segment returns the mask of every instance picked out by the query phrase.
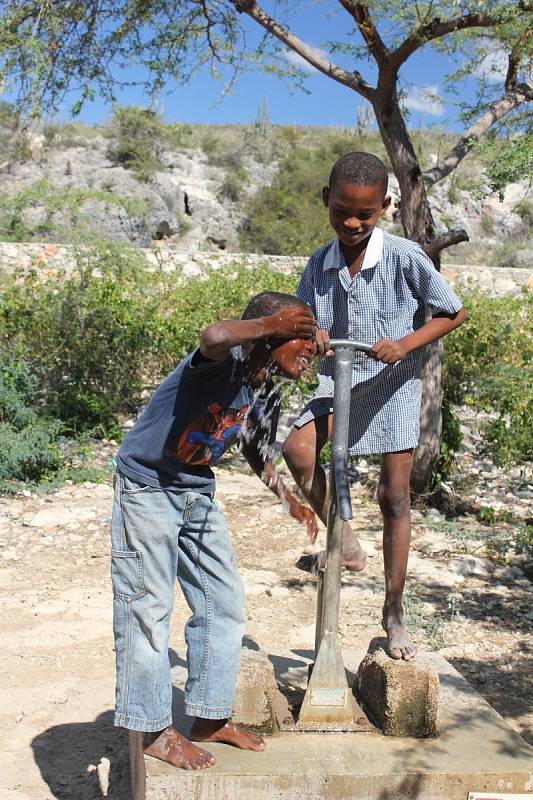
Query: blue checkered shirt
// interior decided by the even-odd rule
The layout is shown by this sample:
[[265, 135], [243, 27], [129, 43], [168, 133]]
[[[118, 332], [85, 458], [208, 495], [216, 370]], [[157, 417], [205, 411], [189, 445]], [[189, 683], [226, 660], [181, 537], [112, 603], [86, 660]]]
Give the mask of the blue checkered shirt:
[[[331, 338], [349, 338], [373, 344], [383, 338], [398, 340], [422, 326], [425, 320], [425, 306], [431, 306], [434, 310], [453, 314], [461, 310], [463, 304], [418, 244], [375, 228], [370, 238], [360, 271], [351, 279], [338, 239], [318, 249], [310, 258], [298, 287], [297, 296], [309, 305], [314, 313], [320, 328], [328, 332]], [[416, 447], [419, 433], [422, 349], [417, 349], [392, 366], [374, 361], [357, 352], [354, 362], [350, 419], [350, 452], [357, 454], [367, 454], [393, 452]], [[334, 358], [330, 357], [320, 359], [318, 367], [319, 386], [294, 424], [299, 427], [320, 416], [332, 412]]]

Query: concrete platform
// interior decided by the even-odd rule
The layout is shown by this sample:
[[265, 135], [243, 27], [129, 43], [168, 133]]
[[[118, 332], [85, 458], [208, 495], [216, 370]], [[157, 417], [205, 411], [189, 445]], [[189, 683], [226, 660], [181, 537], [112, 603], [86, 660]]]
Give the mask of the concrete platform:
[[[529, 792], [533, 798], [533, 749], [507, 725], [504, 721], [442, 657], [433, 653], [431, 658], [440, 675], [438, 738], [428, 740], [391, 738], [378, 733], [288, 733], [269, 737], [265, 753], [243, 752], [222, 744], [207, 746], [217, 759], [216, 766], [198, 773], [178, 770], [151, 758], [144, 758], [145, 778], [142, 757], [137, 762], [135, 800], [290, 800], [415, 800], [467, 800], [468, 792]], [[310, 652], [297, 650], [280, 653], [265, 647], [270, 654], [278, 676], [287, 686], [305, 685]], [[184, 681], [184, 669], [179, 663], [174, 670], [176, 690], [176, 719], [180, 727], [180, 689]], [[347, 669], [354, 673], [364, 654], [344, 652]]]

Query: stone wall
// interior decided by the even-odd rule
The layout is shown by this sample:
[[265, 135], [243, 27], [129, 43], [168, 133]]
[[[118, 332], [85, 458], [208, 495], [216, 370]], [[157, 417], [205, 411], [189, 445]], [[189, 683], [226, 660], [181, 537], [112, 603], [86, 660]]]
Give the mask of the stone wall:
[[[155, 247], [139, 251], [145, 254], [148, 269], [160, 268], [167, 272], [178, 271], [184, 277], [198, 277], [204, 274], [207, 268], [222, 268], [238, 263], [251, 268], [260, 263], [267, 263], [280, 272], [289, 273], [295, 270], [303, 270], [307, 260], [301, 257], [254, 255], [239, 253], [203, 252], [181, 253], [166, 247]], [[52, 244], [0, 243], [0, 272], [12, 273], [18, 269], [24, 273], [34, 268], [43, 277], [62, 271], [69, 272], [74, 268], [78, 251], [73, 246]], [[442, 273], [450, 283], [458, 288], [467, 285], [478, 287], [493, 296], [500, 296], [519, 293], [522, 289], [533, 290], [533, 269], [492, 267], [454, 264], [442, 266]]]

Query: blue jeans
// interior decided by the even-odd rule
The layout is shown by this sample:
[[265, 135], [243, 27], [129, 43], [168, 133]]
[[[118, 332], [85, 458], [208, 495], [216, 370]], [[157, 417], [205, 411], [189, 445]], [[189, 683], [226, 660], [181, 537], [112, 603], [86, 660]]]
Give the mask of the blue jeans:
[[168, 653], [169, 629], [176, 576], [192, 614], [185, 627], [187, 651], [188, 677], [185, 688], [185, 710], [188, 715], [221, 720], [231, 715], [244, 626], [244, 590], [223, 515], [213, 497], [192, 492], [178, 493], [146, 486], [117, 473], [112, 520], [112, 544], [113, 622], [116, 653], [116, 701], [115, 724], [134, 730], [158, 731], [172, 724], [172, 684]]

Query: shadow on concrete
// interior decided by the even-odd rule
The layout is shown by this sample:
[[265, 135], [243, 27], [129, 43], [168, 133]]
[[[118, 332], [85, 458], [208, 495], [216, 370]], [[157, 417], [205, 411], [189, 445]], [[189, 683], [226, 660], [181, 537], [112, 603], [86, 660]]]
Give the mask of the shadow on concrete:
[[422, 785], [423, 779], [423, 775], [413, 775], [411, 776], [406, 776], [400, 783], [390, 788], [385, 789], [377, 796], [377, 800], [398, 800], [399, 797], [403, 800], [414, 800], [419, 797], [424, 789]]
[[[510, 590], [503, 596], [492, 589], [490, 576], [483, 583], [482, 593], [475, 594], [460, 586], [456, 589], [460, 596], [457, 602], [457, 609], [461, 617], [479, 623], [479, 631], [485, 631], [489, 634], [508, 634], [511, 630], [524, 635], [522, 640], [514, 640], [503, 656], [477, 660], [474, 655], [448, 657], [449, 662], [471, 683], [479, 694], [501, 714], [511, 721], [533, 712], [533, 644], [525, 638], [531, 631], [531, 621], [518, 611], [531, 609], [531, 592], [518, 587]], [[436, 591], [434, 587], [416, 586], [416, 600], [432, 603], [436, 610], [435, 619], [450, 620], [449, 596], [450, 590]], [[530, 724], [513, 723], [514, 727], [529, 743], [533, 745], [533, 729]], [[482, 638], [478, 644], [486, 650]]]
[[111, 764], [108, 800], [129, 800], [131, 796], [129, 775], [128, 736], [126, 730], [113, 727], [113, 711], [106, 711], [98, 716], [94, 721], [61, 724], [51, 727], [36, 736], [31, 743], [35, 761], [47, 786], [48, 785], [51, 797], [57, 800], [94, 800], [100, 796], [96, 774], [87, 772], [87, 768], [90, 764], [97, 765], [102, 757], [107, 757]]
[[499, 713], [510, 721], [514, 730], [529, 744], [533, 746], [533, 725], [520, 722], [520, 717], [533, 711], [533, 666], [531, 658], [523, 658], [515, 652], [510, 652], [507, 657], [480, 662], [466, 657], [452, 657], [448, 658], [450, 664], [462, 674], [482, 697]]

